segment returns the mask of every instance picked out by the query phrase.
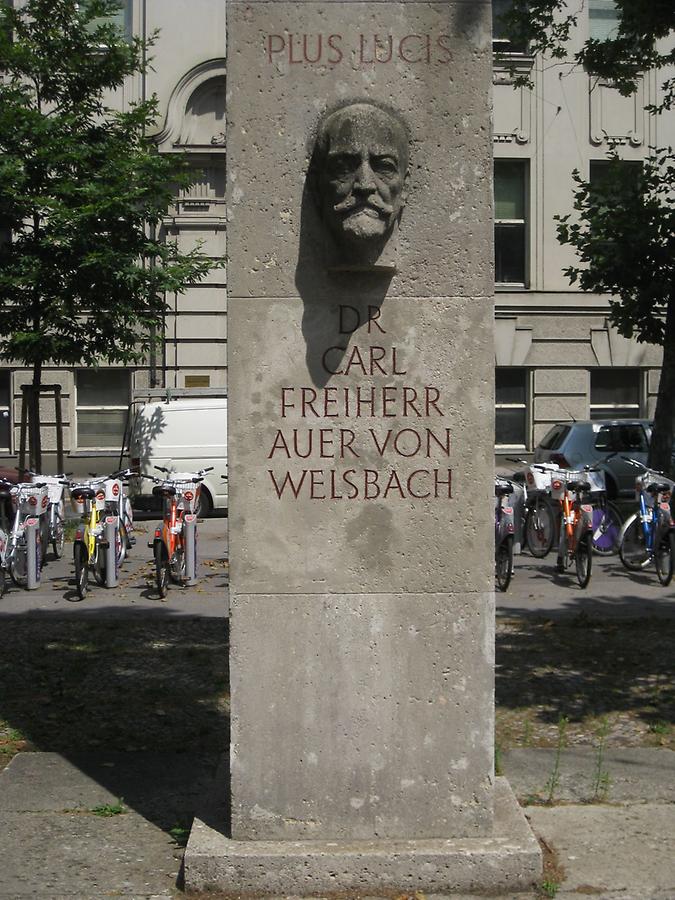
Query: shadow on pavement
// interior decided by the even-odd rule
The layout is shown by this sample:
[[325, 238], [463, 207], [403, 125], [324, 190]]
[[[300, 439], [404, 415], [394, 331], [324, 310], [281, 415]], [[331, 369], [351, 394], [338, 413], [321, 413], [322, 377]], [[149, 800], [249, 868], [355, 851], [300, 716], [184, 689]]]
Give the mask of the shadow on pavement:
[[[44, 613], [3, 617], [0, 639], [0, 758], [8, 759], [15, 750], [40, 750], [58, 753], [116, 797], [123, 797], [126, 805], [167, 831], [194, 813], [194, 803], [229, 742], [228, 620], [223, 618], [156, 616], [150, 619], [101, 618], [84, 610], [81, 617]], [[152, 755], [162, 754], [161, 768]]]

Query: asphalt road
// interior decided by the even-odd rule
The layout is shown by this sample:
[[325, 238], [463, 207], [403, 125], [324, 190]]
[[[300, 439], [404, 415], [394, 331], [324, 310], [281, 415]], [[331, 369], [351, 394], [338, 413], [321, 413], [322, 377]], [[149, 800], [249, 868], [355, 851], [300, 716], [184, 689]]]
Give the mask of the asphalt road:
[[119, 586], [111, 589], [97, 586], [90, 577], [89, 591], [84, 601], [80, 600], [75, 589], [71, 542], [66, 543], [64, 555], [60, 560], [54, 560], [50, 549], [38, 589], [31, 591], [15, 586], [8, 577], [6, 591], [0, 602], [0, 615], [52, 613], [113, 616], [149, 615], [204, 616], [222, 617], [228, 615], [227, 517], [223, 516], [200, 520], [198, 524], [198, 584], [190, 587], [170, 586], [166, 600], [160, 598], [155, 587], [152, 551], [147, 545], [152, 538], [158, 519], [140, 516], [136, 518], [136, 542], [120, 570]]
[[[229, 603], [227, 550], [228, 520], [224, 515], [200, 521], [198, 528], [199, 584], [188, 588], [172, 586], [165, 601], [160, 599], [154, 586], [152, 550], [147, 546], [158, 520], [147, 516], [136, 520], [136, 544], [122, 567], [119, 587], [108, 590], [90, 582], [90, 590], [85, 600], [80, 601], [75, 590], [72, 559], [72, 544], [67, 543], [63, 559], [54, 561], [49, 555], [40, 587], [33, 592], [14, 586], [9, 579], [5, 594], [0, 601], [0, 615], [23, 613], [37, 615], [43, 612], [57, 612], [65, 614], [116, 616], [166, 614], [181, 616], [227, 616]], [[675, 616], [675, 580], [667, 589], [660, 585], [653, 568], [637, 573], [626, 572], [617, 556], [608, 558], [594, 557], [592, 577], [588, 588], [581, 590], [573, 573], [562, 575], [555, 573], [555, 553], [540, 561], [525, 553], [515, 558], [515, 573], [507, 593], [495, 592], [498, 615], [528, 615], [551, 616], [586, 614], [605, 617]]]
[[605, 557], [594, 556], [591, 581], [585, 589], [580, 589], [573, 567], [568, 574], [558, 574], [555, 569], [556, 555], [553, 551], [544, 559], [539, 560], [525, 554], [516, 557], [514, 576], [507, 592], [497, 592], [496, 599], [498, 614], [505, 616], [519, 614], [552, 616], [585, 614], [592, 616], [633, 618], [640, 616], [675, 617], [675, 578], [667, 589], [660, 584], [653, 566], [642, 572], [635, 573], [626, 571], [617, 556]]

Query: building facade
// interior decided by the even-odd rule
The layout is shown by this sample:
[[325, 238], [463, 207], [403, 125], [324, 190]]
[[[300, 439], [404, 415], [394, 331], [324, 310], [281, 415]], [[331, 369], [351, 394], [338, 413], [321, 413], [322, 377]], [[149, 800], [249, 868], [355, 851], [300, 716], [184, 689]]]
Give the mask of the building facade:
[[[586, 176], [600, 175], [608, 150], [615, 148], [628, 162], [639, 163], [651, 146], [675, 142], [673, 116], [650, 117], [643, 106], [658, 101], [660, 77], [647, 73], [634, 97], [624, 98], [607, 83], [569, 63], [530, 57], [525, 50], [508, 45], [501, 37], [497, 18], [495, 32], [494, 98], [496, 329], [496, 426], [498, 452], [529, 452], [554, 422], [604, 415], [649, 415], [653, 412], [661, 357], [661, 349], [622, 338], [608, 322], [608, 298], [573, 290], [561, 270], [575, 260], [570, 249], [559, 246], [553, 216], [571, 211], [574, 168]], [[195, 170], [195, 185], [177, 198], [164, 225], [165, 238], [187, 248], [198, 242], [214, 259], [226, 256], [226, 212], [224, 206], [226, 167], [225, 107], [227, 98], [225, 0], [126, 0], [118, 21], [129, 32], [147, 37], [159, 29], [151, 70], [130, 80], [112, 99], [121, 106], [156, 92], [161, 112], [156, 138], [160, 153], [187, 153]], [[108, 469], [119, 454], [127, 408], [133, 391], [156, 386], [171, 388], [225, 388], [227, 380], [227, 270], [216, 269], [200, 284], [165, 299], [168, 305], [162, 345], [146, 364], [133, 370], [106, 368], [46, 371], [44, 380], [62, 385], [66, 469], [78, 472]], [[15, 465], [19, 446], [21, 386], [30, 382], [29, 371], [5, 365], [0, 368], [0, 465]], [[589, 34], [600, 37], [614, 26], [613, 0], [588, 0], [569, 49], [572, 55]], [[43, 401], [43, 452], [55, 449], [55, 418], [51, 400]], [[509, 65], [532, 74], [534, 89], [514, 88]], [[496, 16], [509, 0], [492, 0]], [[276, 265], [272, 256], [257, 261], [261, 267]]]

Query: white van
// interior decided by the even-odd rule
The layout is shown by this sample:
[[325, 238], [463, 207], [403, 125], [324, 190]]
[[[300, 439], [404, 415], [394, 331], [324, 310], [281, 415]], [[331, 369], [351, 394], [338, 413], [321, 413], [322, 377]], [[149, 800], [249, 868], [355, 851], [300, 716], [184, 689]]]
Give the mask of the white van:
[[[206, 516], [213, 509], [227, 509], [228, 501], [227, 479], [220, 476], [227, 475], [227, 398], [223, 396], [191, 397], [175, 397], [169, 394], [168, 399], [160, 400], [151, 399], [144, 402], [132, 404], [130, 425], [129, 454], [131, 467], [140, 473], [162, 475], [154, 466], [162, 466], [173, 472], [197, 471], [212, 466], [202, 484], [199, 513]], [[149, 479], [132, 478], [130, 482], [130, 495], [133, 505], [140, 509], [153, 509], [158, 505], [152, 494], [153, 483]]]

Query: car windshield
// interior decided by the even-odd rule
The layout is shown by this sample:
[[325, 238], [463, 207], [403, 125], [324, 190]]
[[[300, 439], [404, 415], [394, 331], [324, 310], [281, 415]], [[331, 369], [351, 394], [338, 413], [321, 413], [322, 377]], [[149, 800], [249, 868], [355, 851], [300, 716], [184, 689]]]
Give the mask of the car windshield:
[[546, 450], [556, 450], [560, 445], [570, 430], [570, 425], [559, 424], [552, 427], [539, 444], [539, 448]]
[[602, 451], [625, 452], [629, 451], [636, 452], [648, 452], [648, 441], [645, 431], [640, 424], [615, 424], [601, 427], [596, 435], [595, 448]]

